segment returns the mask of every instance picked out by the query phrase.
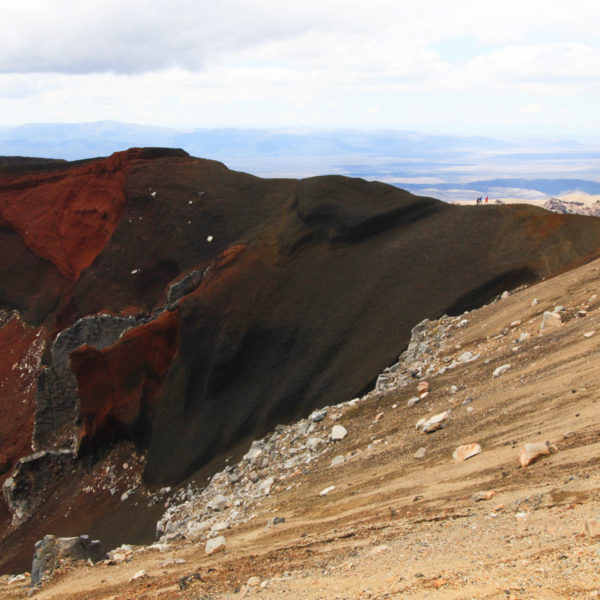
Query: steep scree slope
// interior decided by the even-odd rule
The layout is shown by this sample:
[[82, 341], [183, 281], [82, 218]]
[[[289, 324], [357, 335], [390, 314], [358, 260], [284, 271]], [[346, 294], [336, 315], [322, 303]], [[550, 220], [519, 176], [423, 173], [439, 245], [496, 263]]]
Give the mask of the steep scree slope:
[[[22, 399], [1, 397], [3, 403], [22, 407], [23, 415], [1, 431], [0, 446], [18, 449], [3, 457], [6, 478], [23, 452], [33, 424], [35, 449], [41, 452], [66, 450], [92, 461], [102, 449], [123, 439], [132, 440], [145, 455], [144, 480], [151, 485], [180, 481], [245, 438], [258, 435], [277, 422], [293, 419], [317, 406], [346, 400], [368, 387], [385, 366], [391, 364], [406, 343], [412, 326], [423, 318], [475, 306], [510, 286], [547, 277], [600, 253], [600, 222], [593, 218], [553, 214], [531, 206], [457, 207], [378, 183], [340, 177], [263, 180], [175, 150], [135, 149], [105, 159], [44, 165], [44, 170], [10, 169], [0, 173], [0, 306], [7, 311], [0, 334], [10, 339], [19, 318], [22, 335], [15, 347], [0, 347], [0, 374], [8, 373], [23, 345], [47, 345], [41, 361], [32, 360], [28, 378], [39, 379], [34, 408], [29, 385], [23, 386]], [[90, 515], [77, 522], [90, 533], [101, 536], [106, 526]], [[35, 537], [41, 526], [34, 519], [22, 525]], [[52, 515], [59, 492], [47, 501], [44, 514]], [[53, 521], [52, 533], [61, 534], [61, 521]], [[18, 480], [10, 492], [19, 494]]]

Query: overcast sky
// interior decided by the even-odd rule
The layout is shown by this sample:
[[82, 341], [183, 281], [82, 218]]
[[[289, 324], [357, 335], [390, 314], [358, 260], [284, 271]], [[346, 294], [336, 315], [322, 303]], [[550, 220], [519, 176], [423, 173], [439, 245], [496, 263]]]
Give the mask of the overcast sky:
[[409, 129], [428, 132], [558, 134], [600, 134], [600, 2], [596, 0], [418, 0], [209, 0], [19, 0], [0, 0], [0, 126], [34, 122], [75, 122], [113, 120], [186, 128], [231, 126], [248, 127], [348, 127]]

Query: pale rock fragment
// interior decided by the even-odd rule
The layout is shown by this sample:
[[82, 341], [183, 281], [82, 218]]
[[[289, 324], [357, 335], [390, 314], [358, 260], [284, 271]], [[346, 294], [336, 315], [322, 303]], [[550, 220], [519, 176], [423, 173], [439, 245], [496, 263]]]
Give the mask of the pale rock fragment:
[[444, 427], [450, 413], [449, 411], [444, 411], [425, 420], [420, 427], [423, 433], [431, 433], [440, 429]]
[[600, 537], [600, 521], [598, 518], [594, 517], [587, 520], [585, 525], [586, 531], [590, 537]]
[[415, 458], [420, 459], [424, 458], [426, 453], [426, 449], [425, 447], [421, 447], [415, 452], [414, 456]]
[[472, 495], [471, 499], [476, 502], [485, 501], [490, 500], [493, 496], [497, 495], [495, 491], [488, 490], [490, 491], [479, 491]]
[[470, 443], [472, 444], [462, 445], [456, 448], [453, 454], [453, 459], [457, 462], [461, 462], [466, 460], [482, 452], [480, 444], [476, 443]]
[[543, 456], [551, 455], [550, 449], [546, 443], [540, 442], [535, 443], [528, 443], [520, 450], [519, 457], [519, 461], [522, 467], [529, 466]]
[[543, 315], [542, 322], [540, 327], [540, 331], [546, 331], [555, 329], [559, 328], [562, 324], [562, 318], [559, 312], [555, 312], [545, 311]]
[[330, 439], [333, 441], [339, 441], [345, 438], [347, 434], [347, 431], [343, 426], [339, 425], [334, 425], [331, 430]]
[[210, 555], [218, 552], [225, 551], [226, 541], [224, 536], [217, 536], [217, 537], [207, 540], [205, 547], [205, 554]]
[[417, 387], [417, 392], [419, 396], [424, 393], [430, 392], [429, 391], [429, 387], [430, 389], [429, 383], [425, 381], [420, 381]]
[[507, 364], [500, 366], [493, 371], [492, 377], [495, 378], [500, 376], [507, 372], [512, 366], [513, 365]]
[[332, 459], [331, 464], [332, 467], [337, 466], [344, 463], [345, 461], [345, 457], [342, 455], [338, 455]]
[[334, 485], [331, 486], [329, 486], [321, 491], [319, 494], [319, 496], [323, 497], [327, 495], [336, 488], [335, 487]]

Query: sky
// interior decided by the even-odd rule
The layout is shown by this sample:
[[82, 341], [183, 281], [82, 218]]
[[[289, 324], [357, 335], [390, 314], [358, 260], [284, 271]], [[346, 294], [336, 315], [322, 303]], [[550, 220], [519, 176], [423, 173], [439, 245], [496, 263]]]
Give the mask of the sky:
[[394, 129], [463, 134], [600, 135], [600, 3], [596, 0], [418, 0], [303, 0], [100, 0], [0, 0], [0, 127], [36, 122], [85, 122], [111, 120], [186, 129], [210, 127], [335, 128]]

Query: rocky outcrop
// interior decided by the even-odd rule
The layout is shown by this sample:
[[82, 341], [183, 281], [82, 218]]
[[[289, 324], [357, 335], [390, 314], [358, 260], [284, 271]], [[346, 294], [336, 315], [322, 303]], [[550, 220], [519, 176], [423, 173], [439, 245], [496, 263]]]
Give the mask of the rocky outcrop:
[[31, 574], [31, 585], [36, 586], [42, 583], [44, 577], [50, 575], [57, 566], [63, 561], [85, 561], [90, 560], [95, 563], [106, 558], [106, 554], [99, 540], [90, 540], [89, 536], [83, 535], [76, 537], [61, 538], [51, 535], [47, 535], [35, 544], [35, 552], [32, 563]]
[[80, 404], [76, 377], [71, 368], [70, 361], [71, 353], [83, 346], [93, 347], [99, 351], [115, 343], [124, 331], [134, 326], [138, 321], [132, 317], [121, 318], [108, 315], [97, 315], [80, 319], [73, 326], [59, 333], [51, 348], [51, 365], [42, 371], [39, 377], [36, 396], [35, 423], [33, 437], [33, 450], [49, 450], [70, 449], [77, 452], [80, 440], [76, 425], [80, 418]]
[[2, 488], [3, 496], [13, 516], [13, 524], [19, 524], [29, 518], [52, 490], [59, 485], [62, 478], [69, 474], [75, 458], [72, 452], [65, 450], [57, 452], [38, 452], [23, 458], [18, 461], [11, 476], [5, 481]]
[[593, 204], [586, 204], [581, 201], [565, 200], [557, 198], [551, 198], [543, 204], [543, 208], [552, 212], [560, 214], [574, 214], [600, 217], [600, 201], [596, 200]]

